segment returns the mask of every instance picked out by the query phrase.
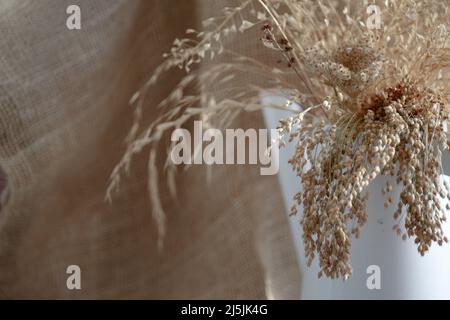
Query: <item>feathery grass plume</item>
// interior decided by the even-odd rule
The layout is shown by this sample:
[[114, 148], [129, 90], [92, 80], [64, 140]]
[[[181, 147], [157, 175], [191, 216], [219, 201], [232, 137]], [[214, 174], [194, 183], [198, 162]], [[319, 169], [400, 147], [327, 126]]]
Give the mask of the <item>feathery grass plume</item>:
[[[401, 236], [414, 238], [420, 253], [424, 254], [434, 241], [440, 245], [447, 240], [441, 228], [446, 216], [441, 199], [450, 199], [448, 184], [439, 184], [442, 151], [449, 148], [445, 127], [448, 117], [450, 51], [449, 46], [448, 1], [387, 0], [374, 2], [382, 20], [378, 29], [368, 23], [368, 1], [247, 0], [223, 9], [223, 15], [204, 20], [204, 31], [188, 30], [186, 39], [177, 39], [164, 61], [130, 101], [135, 107], [135, 121], [126, 140], [128, 149], [112, 174], [107, 199], [118, 188], [123, 172], [128, 170], [132, 157], [146, 146], [150, 150], [149, 165], [149, 190], [154, 215], [162, 238], [164, 231], [164, 211], [159, 201], [158, 178], [155, 162], [158, 143], [166, 133], [198, 117], [219, 127], [228, 127], [240, 112], [261, 110], [260, 93], [264, 92], [286, 97], [286, 104], [270, 106], [291, 111], [292, 116], [279, 122], [280, 144], [295, 143], [297, 150], [289, 162], [301, 180], [303, 192], [295, 194], [292, 214], [296, 213], [299, 206], [303, 206], [301, 221], [306, 253], [309, 264], [318, 255], [321, 276], [347, 278], [351, 275], [350, 255], [351, 237], [358, 236], [367, 219], [368, 186], [379, 175], [393, 176], [402, 191], [394, 216], [399, 222], [393, 229]], [[186, 74], [169, 96], [158, 104], [163, 111], [161, 116], [149, 124], [142, 123], [146, 93], [157, 84], [160, 76], [176, 67], [184, 69]], [[228, 44], [231, 38], [238, 43], [252, 37], [257, 29], [261, 41], [257, 51], [268, 50], [270, 58], [266, 59], [236, 51]], [[170, 189], [175, 193], [174, 168], [167, 157], [166, 172]], [[386, 208], [392, 204], [392, 185], [389, 181], [382, 191], [386, 196]], [[254, 75], [255, 82], [237, 82], [240, 76]], [[222, 57], [207, 68], [199, 68], [199, 63]], [[299, 111], [291, 107], [294, 102], [304, 108]], [[198, 90], [194, 94], [187, 94], [187, 88]], [[210, 91], [207, 85], [213, 83], [216, 89]]]

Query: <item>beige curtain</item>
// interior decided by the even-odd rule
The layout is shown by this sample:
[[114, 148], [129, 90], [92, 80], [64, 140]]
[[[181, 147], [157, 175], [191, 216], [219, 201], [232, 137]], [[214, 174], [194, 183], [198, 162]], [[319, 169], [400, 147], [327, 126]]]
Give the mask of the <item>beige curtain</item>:
[[[134, 161], [129, 175], [121, 184], [121, 189], [111, 205], [103, 202], [109, 175], [125, 150], [123, 141], [132, 122], [132, 110], [128, 103], [129, 98], [161, 61], [162, 53], [169, 49], [174, 37], [183, 35], [186, 28], [198, 25], [201, 16], [213, 13], [222, 6], [221, 1], [213, 1], [143, 0], [0, 0], [0, 166], [6, 175], [8, 192], [0, 212], [0, 296], [6, 298], [262, 298], [298, 298], [301, 277], [276, 176], [262, 177], [257, 166], [217, 166], [212, 169], [211, 182], [207, 184], [205, 167], [194, 167], [177, 177], [178, 197], [175, 201], [163, 191], [163, 203], [168, 216], [164, 250], [157, 251], [157, 230], [151, 215], [146, 182], [148, 153], [143, 152]], [[148, 120], [155, 117], [154, 103], [163, 98], [177, 78], [175, 74], [151, 91], [145, 111]], [[66, 288], [66, 267], [79, 264], [82, 272], [82, 290], [72, 292]], [[66, 28], [66, 7], [75, 3], [81, 7], [82, 30], [70, 31]], [[263, 126], [261, 114], [249, 114], [240, 118], [236, 126]]]

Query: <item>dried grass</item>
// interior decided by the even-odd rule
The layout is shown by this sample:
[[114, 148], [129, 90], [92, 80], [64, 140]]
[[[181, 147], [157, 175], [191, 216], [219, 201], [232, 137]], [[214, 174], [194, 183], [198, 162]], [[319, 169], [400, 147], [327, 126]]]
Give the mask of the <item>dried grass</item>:
[[[133, 125], [127, 138], [127, 151], [113, 172], [107, 194], [109, 200], [117, 189], [135, 154], [149, 147], [149, 191], [155, 219], [162, 237], [164, 233], [164, 212], [159, 200], [158, 183], [160, 173], [156, 168], [156, 148], [165, 134], [200, 116], [207, 123], [214, 120], [214, 126], [225, 128], [241, 113], [261, 110], [260, 93], [267, 92], [288, 97], [286, 103], [274, 107], [292, 111], [292, 117], [281, 121], [278, 129], [283, 142], [296, 143], [296, 152], [290, 162], [301, 180], [304, 192], [295, 196], [292, 214], [296, 213], [298, 206], [303, 205], [302, 223], [306, 254], [310, 262], [318, 255], [321, 270], [319, 276], [348, 278], [352, 271], [349, 261], [351, 237], [359, 235], [360, 229], [367, 220], [366, 203], [368, 195], [367, 188], [376, 177], [383, 174], [394, 177], [402, 189], [401, 197], [395, 216], [399, 222], [394, 230], [404, 237], [413, 237], [421, 254], [425, 253], [433, 242], [441, 244], [447, 240], [441, 231], [446, 212], [440, 205], [440, 198], [450, 198], [448, 187], [439, 184], [441, 154], [448, 146], [444, 125], [448, 119], [450, 50], [449, 46], [448, 1], [418, 1], [408, 0], [379, 2], [383, 22], [381, 30], [369, 30], [366, 25], [368, 3], [351, 1], [247, 0], [232, 8], [225, 8], [221, 16], [210, 18], [203, 22], [204, 31], [188, 30], [186, 39], [177, 39], [163, 62], [130, 101], [135, 108]], [[187, 73], [168, 97], [159, 103], [163, 115], [149, 124], [142, 123], [142, 115], [146, 106], [146, 93], [172, 68], [183, 68]], [[231, 39], [238, 41], [256, 28], [260, 29], [261, 50], [274, 50], [279, 57], [278, 64], [273, 61], [264, 61], [232, 51], [226, 44]], [[175, 170], [168, 158], [165, 166], [170, 188], [175, 194]], [[237, 78], [249, 74], [262, 81], [236, 85]], [[197, 67], [204, 59], [211, 60], [227, 56], [205, 70]], [[389, 195], [393, 185], [389, 184], [382, 190], [387, 196], [386, 207], [393, 203]], [[299, 112], [290, 107], [293, 102], [305, 107]], [[218, 90], [210, 91], [206, 86], [212, 82]]]

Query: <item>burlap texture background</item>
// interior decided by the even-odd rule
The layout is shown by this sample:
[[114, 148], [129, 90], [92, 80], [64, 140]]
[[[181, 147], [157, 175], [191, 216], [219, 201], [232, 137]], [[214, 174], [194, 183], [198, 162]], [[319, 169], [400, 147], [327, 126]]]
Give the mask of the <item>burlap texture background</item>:
[[[185, 29], [197, 24], [203, 15], [213, 13], [223, 5], [219, 1], [213, 1], [149, 0], [0, 0], [0, 165], [7, 174], [9, 196], [0, 213], [0, 296], [9, 298], [299, 298], [300, 274], [276, 176], [261, 177], [257, 166], [214, 166], [210, 185], [206, 184], [206, 169], [198, 166], [178, 176], [178, 201], [162, 195], [167, 214], [167, 234], [163, 251], [158, 253], [156, 227], [152, 219], [146, 190], [147, 154], [143, 153], [134, 161], [130, 176], [122, 182], [121, 189], [111, 206], [103, 201], [109, 175], [125, 150], [123, 140], [132, 122], [129, 98], [160, 61], [162, 53], [168, 50], [174, 37], [183, 35]], [[66, 27], [66, 9], [69, 4], [79, 4], [82, 10], [82, 31], [69, 31]], [[66, 267], [72, 264], [80, 265], [82, 272], [82, 291], [69, 291], [66, 287]], [[168, 91], [179, 75], [174, 73], [151, 92], [149, 101], [159, 101]], [[262, 115], [250, 114], [241, 118], [237, 126], [262, 127]], [[145, 114], [149, 119], [153, 117], [152, 103], [148, 103]]]

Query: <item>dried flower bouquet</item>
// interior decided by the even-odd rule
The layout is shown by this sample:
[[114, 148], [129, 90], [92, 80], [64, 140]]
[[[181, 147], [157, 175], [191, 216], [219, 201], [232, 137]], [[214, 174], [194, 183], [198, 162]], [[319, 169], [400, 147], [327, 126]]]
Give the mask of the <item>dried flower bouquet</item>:
[[[390, 176], [402, 190], [394, 215], [398, 222], [394, 229], [404, 239], [411, 236], [422, 256], [434, 242], [441, 244], [448, 241], [441, 228], [446, 218], [441, 199], [450, 200], [449, 185], [440, 183], [442, 152], [449, 148], [447, 132], [449, 88], [448, 69], [450, 65], [448, 1], [388, 0], [375, 4], [382, 21], [378, 26], [369, 25], [367, 10], [370, 4], [365, 1], [246, 0], [223, 10], [223, 15], [204, 20], [204, 31], [188, 30], [186, 39], [177, 39], [164, 61], [130, 101], [135, 107], [135, 121], [127, 139], [128, 149], [112, 174], [107, 198], [117, 189], [123, 172], [127, 170], [133, 155], [149, 145], [149, 190], [155, 219], [158, 223], [160, 234], [164, 234], [164, 213], [158, 197], [158, 173], [156, 169], [156, 148], [163, 135], [197, 117], [212, 125], [223, 127], [229, 126], [238, 114], [262, 109], [260, 94], [269, 92], [286, 97], [286, 104], [271, 106], [291, 111], [292, 117], [281, 120], [278, 128], [281, 143], [295, 143], [296, 151], [289, 163], [301, 180], [303, 192], [296, 193], [291, 211], [294, 215], [302, 205], [301, 222], [308, 264], [318, 255], [320, 269], [319, 276], [348, 278], [352, 272], [350, 261], [351, 236], [358, 237], [361, 228], [367, 220], [367, 188], [378, 175]], [[175, 67], [183, 68], [187, 73], [169, 96], [158, 105], [163, 111], [160, 117], [143, 128], [142, 119], [147, 91], [158, 82], [160, 76]], [[245, 41], [256, 34], [260, 40], [259, 50], [271, 51], [267, 60], [232, 50], [232, 46], [227, 46], [231, 39]], [[386, 196], [386, 208], [394, 201], [390, 195], [393, 186], [389, 181], [382, 191]], [[173, 186], [175, 170], [168, 159], [166, 169], [169, 186]], [[237, 83], [239, 76], [254, 74], [254, 82]], [[199, 67], [200, 62], [214, 60], [207, 69]], [[304, 108], [300, 112], [291, 107], [294, 102]], [[209, 88], [210, 83], [215, 83], [215, 91]], [[193, 89], [198, 91], [191, 95], [186, 92]]]

